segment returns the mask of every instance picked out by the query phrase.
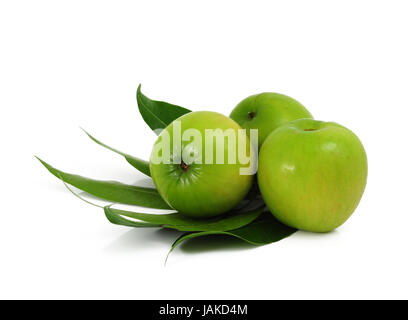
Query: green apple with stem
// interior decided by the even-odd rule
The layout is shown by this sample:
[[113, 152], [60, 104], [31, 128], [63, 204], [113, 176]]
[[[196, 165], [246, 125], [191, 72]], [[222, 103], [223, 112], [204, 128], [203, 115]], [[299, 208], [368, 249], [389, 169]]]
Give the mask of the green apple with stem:
[[304, 118], [314, 118], [311, 114], [301, 103], [290, 97], [282, 94], [269, 92], [265, 92], [259, 94], [251, 95], [240, 102], [233, 110], [230, 115], [230, 118], [234, 120], [244, 128], [247, 129], [258, 129], [258, 144], [259, 148], [268, 135], [279, 126], [293, 120]]
[[318, 121], [307, 119], [299, 119], [286, 124], [273, 131], [264, 142], [259, 153], [258, 170], [258, 182], [264, 201], [274, 216], [283, 223], [295, 228], [316, 232], [328, 232], [342, 225], [351, 215], [358, 205], [365, 189], [367, 177], [367, 157], [363, 146], [358, 137], [350, 130], [336, 123]]
[[256, 154], [245, 131], [233, 120], [221, 114], [214, 112], [199, 111], [186, 114], [175, 120], [161, 132], [153, 148], [150, 160], [150, 169], [152, 178], [159, 193], [170, 206], [181, 213], [196, 218], [205, 218], [214, 216], [224, 213], [233, 208], [243, 199], [250, 189], [256, 169]]

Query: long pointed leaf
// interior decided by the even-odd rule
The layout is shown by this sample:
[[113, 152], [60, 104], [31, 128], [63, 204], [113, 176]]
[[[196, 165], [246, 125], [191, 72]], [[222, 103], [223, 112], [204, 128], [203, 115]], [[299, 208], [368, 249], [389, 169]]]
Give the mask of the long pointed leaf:
[[105, 206], [107, 207], [104, 207], [104, 211], [107, 218], [111, 223], [124, 226], [133, 227], [161, 227], [161, 225], [152, 223], [141, 222], [135, 221], [131, 221], [122, 217], [122, 216], [118, 214], [113, 210], [109, 209], [109, 206]]
[[129, 185], [114, 181], [106, 181], [96, 180], [64, 172], [52, 167], [52, 166], [37, 157], [37, 158], [53, 175], [67, 183], [90, 194], [105, 200], [125, 204], [136, 205], [144, 207], [160, 209], [171, 209], [167, 204], [160, 196], [156, 190], [151, 188], [146, 188], [130, 185]]
[[179, 237], [173, 244], [169, 253], [175, 249], [180, 243], [190, 239], [210, 235], [226, 235], [235, 237], [253, 245], [265, 245], [271, 243], [276, 242], [285, 238], [298, 231], [281, 223], [268, 212], [266, 212], [260, 217], [258, 219], [247, 225], [238, 229], [229, 231], [211, 231], [187, 233]]
[[117, 216], [124, 216], [150, 223], [161, 225], [163, 227], [176, 229], [180, 231], [221, 231], [237, 229], [250, 223], [260, 216], [265, 205], [261, 204], [258, 207], [240, 212], [230, 212], [230, 213], [216, 218], [204, 219], [195, 219], [187, 217], [179, 213], [163, 214], [148, 214], [115, 209], [110, 207], [105, 207], [105, 213]]
[[85, 130], [81, 128], [87, 135], [88, 137], [96, 143], [103, 147], [116, 153], [124, 157], [127, 161], [130, 164], [135, 168], [150, 177], [150, 173], [149, 162], [130, 155], [122, 152], [103, 143], [95, 138]]
[[141, 91], [141, 85], [137, 88], [136, 98], [138, 105], [139, 110], [144, 120], [149, 127], [158, 134], [158, 129], [163, 129], [176, 119], [185, 114], [191, 112], [191, 110], [175, 105], [165, 102], [152, 100], [146, 97]]

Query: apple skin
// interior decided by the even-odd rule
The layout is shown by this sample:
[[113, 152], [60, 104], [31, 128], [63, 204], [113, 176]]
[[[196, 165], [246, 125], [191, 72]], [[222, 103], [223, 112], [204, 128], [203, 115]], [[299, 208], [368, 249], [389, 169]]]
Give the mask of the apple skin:
[[230, 115], [230, 118], [237, 122], [242, 127], [246, 129], [258, 129], [258, 151], [263, 142], [269, 134], [278, 127], [293, 120], [304, 118], [314, 118], [311, 114], [304, 106], [294, 99], [288, 96], [278, 93], [267, 92], [263, 93], [257, 94], [248, 97], [241, 101], [233, 110]]
[[[224, 164], [210, 164], [205, 164], [205, 150], [204, 145], [205, 129], [232, 129], [236, 132], [242, 128], [233, 120], [221, 114], [214, 112], [199, 111], [186, 114], [177, 119], [181, 124], [181, 133], [190, 128], [197, 129], [203, 137], [203, 163], [190, 163], [186, 172], [180, 164], [173, 163], [169, 164], [161, 163], [155, 164], [150, 160], [150, 169], [152, 178], [159, 193], [170, 206], [182, 214], [196, 218], [207, 218], [222, 214], [236, 206], [247, 194], [253, 182], [253, 175], [240, 175], [240, 168], [249, 167], [239, 163], [237, 154], [236, 164], [228, 164], [228, 143], [224, 143]], [[173, 142], [174, 121], [164, 130], [170, 134], [171, 156], [174, 157]], [[246, 155], [250, 155], [251, 144], [247, 135], [243, 132], [243, 136], [246, 141]], [[152, 155], [162, 136], [162, 131], [153, 148]], [[183, 150], [190, 142], [183, 141], [181, 145]], [[215, 148], [216, 144], [214, 138], [214, 160], [216, 153]], [[193, 148], [199, 148], [199, 146], [193, 143]], [[233, 147], [238, 148], [238, 140]], [[253, 164], [257, 159], [253, 159]]]
[[355, 134], [348, 129], [336, 123], [304, 119], [293, 121], [280, 127], [270, 134], [262, 145], [259, 155], [258, 168], [258, 182], [264, 201], [274, 216], [284, 224], [299, 229], [316, 232], [328, 232], [342, 225], [351, 215], [358, 205], [365, 189], [367, 177], [367, 157], [363, 145]]

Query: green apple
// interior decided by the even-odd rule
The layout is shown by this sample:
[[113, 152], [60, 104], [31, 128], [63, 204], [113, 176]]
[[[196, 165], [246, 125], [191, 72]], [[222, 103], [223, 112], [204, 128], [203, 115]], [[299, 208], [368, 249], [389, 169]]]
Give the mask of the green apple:
[[337, 123], [317, 121], [308, 119], [299, 119], [286, 124], [273, 131], [264, 142], [259, 153], [258, 170], [258, 183], [265, 202], [274, 216], [283, 223], [292, 227], [309, 231], [320, 232], [328, 232], [342, 225], [351, 215], [359, 203], [365, 188], [367, 177], [367, 158], [363, 145], [353, 132]]
[[192, 217], [203, 218], [219, 215], [233, 208], [244, 198], [251, 186], [256, 165], [256, 155], [244, 130], [233, 120], [221, 114], [214, 112], [199, 111], [186, 114], [177, 119], [162, 131], [154, 146], [150, 160], [150, 169], [152, 178], [159, 193], [170, 206], [181, 213]]
[[288, 96], [281, 94], [269, 92], [257, 94], [248, 97], [241, 101], [233, 110], [229, 116], [244, 128], [247, 129], [258, 129], [258, 144], [259, 148], [268, 135], [279, 126], [293, 120], [304, 118], [313, 118], [309, 111], [301, 104], [299, 102]]

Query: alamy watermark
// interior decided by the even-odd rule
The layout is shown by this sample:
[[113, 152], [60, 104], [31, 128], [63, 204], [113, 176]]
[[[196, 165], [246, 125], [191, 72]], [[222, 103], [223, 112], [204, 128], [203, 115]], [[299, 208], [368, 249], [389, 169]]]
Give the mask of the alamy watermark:
[[150, 161], [156, 164], [164, 163], [165, 164], [184, 164], [189, 165], [194, 163], [197, 164], [240, 164], [244, 166], [240, 168], [240, 175], [252, 175], [256, 173], [257, 169], [258, 139], [258, 129], [250, 129], [247, 136], [247, 129], [205, 129], [204, 137], [198, 129], [191, 128], [187, 129], [182, 132], [181, 121], [175, 120], [172, 124], [172, 135], [167, 130], [161, 131], [159, 141], [155, 144]]

